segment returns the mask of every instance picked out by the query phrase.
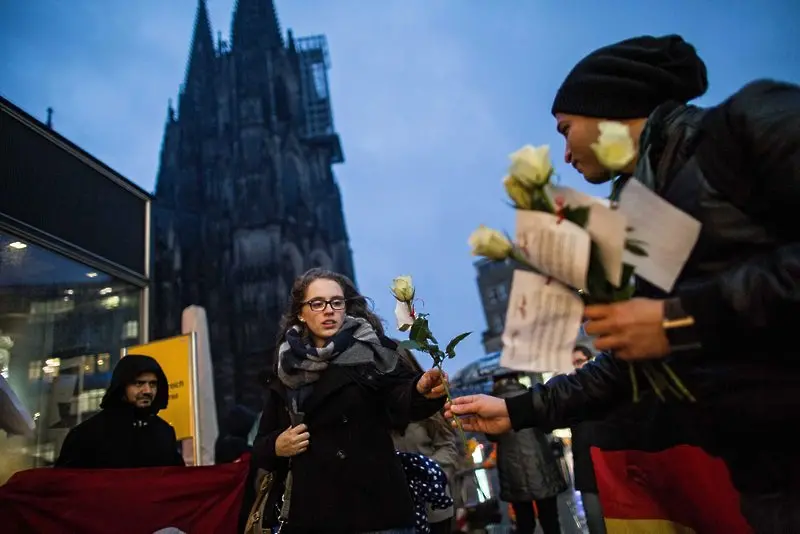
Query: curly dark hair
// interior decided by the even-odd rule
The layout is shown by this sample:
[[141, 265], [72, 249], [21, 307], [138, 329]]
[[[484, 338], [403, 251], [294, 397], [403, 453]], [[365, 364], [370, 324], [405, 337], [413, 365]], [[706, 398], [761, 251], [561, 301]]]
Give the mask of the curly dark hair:
[[276, 351], [285, 340], [286, 332], [291, 328], [299, 325], [302, 329], [306, 328], [298, 319], [305, 301], [305, 297], [308, 286], [313, 282], [320, 279], [325, 279], [333, 281], [339, 284], [343, 290], [343, 295], [346, 300], [346, 313], [351, 316], [365, 319], [374, 329], [378, 336], [386, 336], [381, 319], [372, 310], [372, 300], [359, 293], [354, 284], [347, 276], [331, 271], [319, 268], [312, 268], [295, 279], [290, 293], [289, 304], [280, 321], [278, 339], [276, 345]]

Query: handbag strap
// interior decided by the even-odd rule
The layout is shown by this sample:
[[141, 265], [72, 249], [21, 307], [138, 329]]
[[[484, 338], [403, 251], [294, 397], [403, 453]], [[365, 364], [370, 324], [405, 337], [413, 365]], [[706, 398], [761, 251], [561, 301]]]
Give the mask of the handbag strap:
[[245, 529], [245, 534], [262, 534], [261, 522], [264, 515], [264, 509], [269, 499], [270, 493], [274, 484], [275, 476], [273, 472], [264, 472], [260, 479], [258, 494], [252, 507], [249, 514]]

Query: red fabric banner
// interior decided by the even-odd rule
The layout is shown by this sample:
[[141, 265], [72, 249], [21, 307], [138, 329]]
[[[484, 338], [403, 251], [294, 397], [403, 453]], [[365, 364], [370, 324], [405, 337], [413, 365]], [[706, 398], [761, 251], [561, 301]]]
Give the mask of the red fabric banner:
[[0, 490], [0, 530], [5, 534], [45, 533], [84, 534], [152, 534], [164, 529], [171, 533], [206, 534], [235, 534], [249, 466], [249, 456], [239, 462], [207, 467], [179, 467], [114, 470], [59, 469], [43, 468], [23, 471], [15, 474]]
[[722, 460], [712, 457], [697, 446], [681, 445], [657, 452], [647, 452], [635, 450], [604, 451], [592, 446], [591, 453], [596, 475], [600, 499], [609, 533], [663, 533], [732, 534], [752, 534], [753, 531], [739, 511], [739, 494], [732, 484], [727, 467]]

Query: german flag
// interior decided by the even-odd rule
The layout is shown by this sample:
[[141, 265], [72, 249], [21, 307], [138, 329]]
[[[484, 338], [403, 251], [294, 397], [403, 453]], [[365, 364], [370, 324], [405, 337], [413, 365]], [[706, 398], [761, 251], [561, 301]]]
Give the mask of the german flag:
[[739, 495], [731, 482], [727, 467], [722, 460], [712, 457], [697, 446], [680, 445], [657, 452], [633, 451], [603, 451], [593, 446], [591, 452], [608, 534], [750, 534], [754, 532], [739, 512]]
[[626, 406], [598, 425], [595, 442], [591, 450], [598, 490], [608, 534], [754, 534], [753, 530], [741, 514], [739, 493], [734, 487], [726, 464], [720, 459], [709, 454], [700, 446], [700, 431], [685, 412], [675, 410], [649, 395], [643, 397], [640, 403]]

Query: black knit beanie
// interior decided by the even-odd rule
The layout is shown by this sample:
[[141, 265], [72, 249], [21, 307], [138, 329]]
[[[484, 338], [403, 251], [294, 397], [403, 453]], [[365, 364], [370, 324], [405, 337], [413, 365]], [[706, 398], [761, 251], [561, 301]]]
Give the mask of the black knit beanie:
[[557, 92], [552, 108], [552, 114], [563, 113], [609, 119], [626, 119], [647, 117], [660, 104], [670, 101], [685, 103], [704, 94], [708, 87], [706, 66], [692, 45], [686, 42], [677, 34], [662, 37], [642, 36], [628, 39], [596, 50], [585, 57], [573, 68]]

